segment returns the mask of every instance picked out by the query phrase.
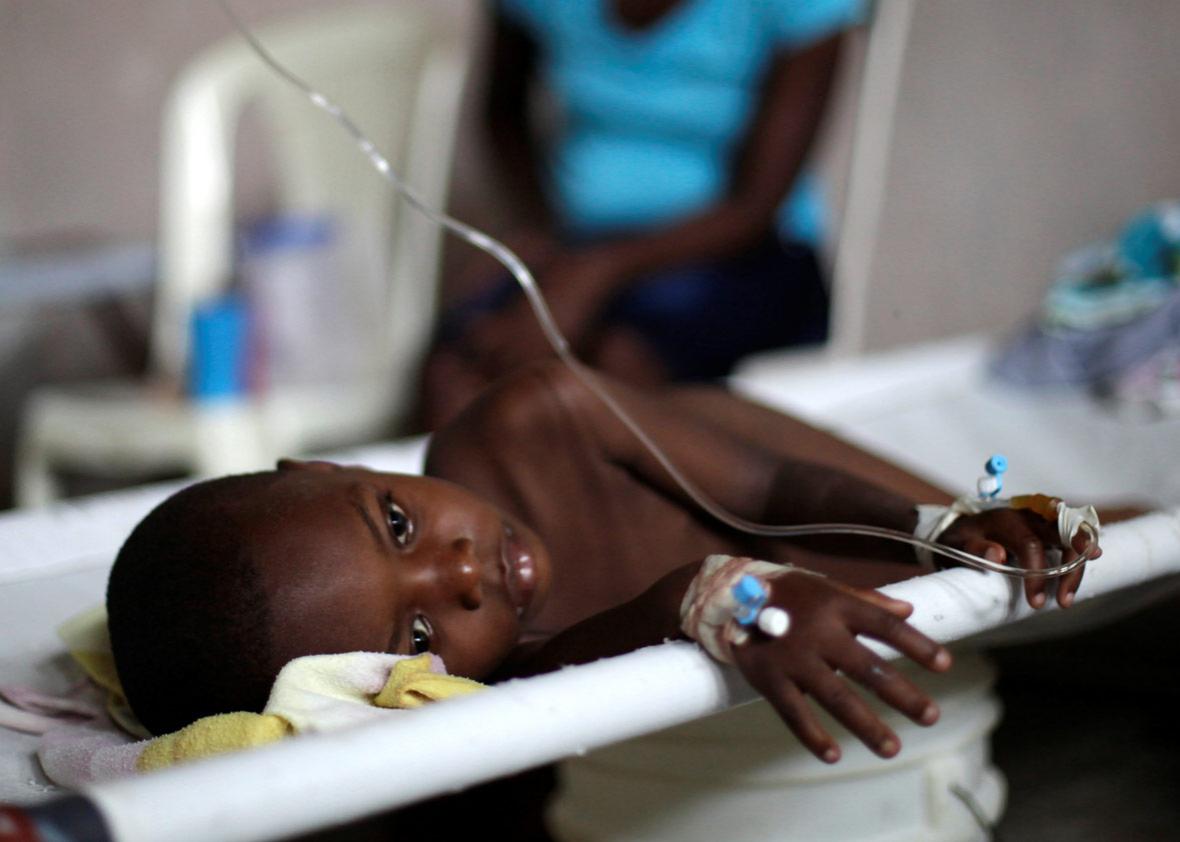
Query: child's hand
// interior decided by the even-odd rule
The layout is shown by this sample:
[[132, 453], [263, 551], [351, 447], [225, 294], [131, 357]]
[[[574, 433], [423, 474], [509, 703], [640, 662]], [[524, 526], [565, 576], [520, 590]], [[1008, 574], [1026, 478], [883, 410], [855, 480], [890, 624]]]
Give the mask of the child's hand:
[[733, 647], [734, 660], [746, 678], [770, 703], [799, 740], [819, 758], [831, 764], [840, 758], [840, 747], [825, 730], [804, 697], [810, 696], [881, 757], [893, 757], [901, 747], [896, 735], [849, 685], [853, 679], [919, 724], [932, 725], [940, 714], [934, 701], [885, 660], [856, 640], [860, 634], [879, 640], [932, 671], [944, 671], [952, 664], [949, 651], [904, 622], [912, 612], [911, 604], [889, 598], [876, 591], [859, 589], [797, 571], [770, 580], [770, 604], [787, 610], [791, 627], [782, 638], [770, 638], [755, 630], [746, 643]]
[[[1086, 550], [1089, 540], [1084, 530], [1075, 536], [1072, 547], [1061, 547], [1057, 525], [1027, 509], [998, 508], [958, 518], [939, 538], [940, 542], [998, 563], [1015, 564], [1027, 570], [1046, 569], [1046, 549], [1061, 549], [1061, 564], [1068, 564]], [[1056, 599], [1062, 608], [1071, 605], [1084, 573], [1084, 565], [1059, 578]], [[1036, 577], [1025, 580], [1025, 591], [1029, 606], [1042, 608], [1046, 601], [1047, 577]], [[1099, 558], [1102, 549], [1095, 547], [1090, 558]]]

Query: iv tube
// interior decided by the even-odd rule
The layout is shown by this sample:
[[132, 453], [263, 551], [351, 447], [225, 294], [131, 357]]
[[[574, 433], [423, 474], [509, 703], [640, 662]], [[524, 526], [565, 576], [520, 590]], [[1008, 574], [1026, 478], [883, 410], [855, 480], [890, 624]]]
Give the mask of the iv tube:
[[1023, 579], [1063, 576], [1086, 562], [1096, 543], [1096, 537], [1087, 530], [1091, 539], [1086, 551], [1069, 563], [1037, 570], [1011, 567], [897, 530], [857, 524], [827, 523], [788, 526], [763, 524], [742, 518], [726, 510], [688, 479], [602, 385], [594, 374], [574, 356], [567, 341], [558, 328], [530, 270], [510, 248], [494, 238], [428, 205], [398, 175], [387, 160], [342, 109], [275, 59], [246, 26], [226, 0], [217, 1], [236, 29], [262, 61], [289, 83], [304, 93], [314, 105], [326, 112], [350, 135], [378, 173], [390, 183], [409, 205], [435, 223], [493, 257], [509, 270], [525, 295], [544, 335], [558, 357], [591, 392], [595, 394], [650, 453], [678, 486], [703, 510], [720, 522], [738, 531], [757, 536], [786, 538], [830, 534], [858, 535], [898, 541], [926, 549], [971, 567]]

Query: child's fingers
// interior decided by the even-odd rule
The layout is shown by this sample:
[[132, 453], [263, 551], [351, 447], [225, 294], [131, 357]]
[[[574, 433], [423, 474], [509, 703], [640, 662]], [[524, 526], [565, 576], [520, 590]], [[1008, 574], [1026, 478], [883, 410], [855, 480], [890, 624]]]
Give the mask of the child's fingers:
[[[1087, 553], [1090, 559], [1098, 558], [1103, 553], [1088, 529], [1082, 529], [1075, 535], [1068, 546], [1064, 545], [1056, 524], [1031, 513], [1027, 513], [1027, 521], [1031, 528], [1039, 535], [1044, 546], [1061, 547], [1060, 566], [1072, 563], [1080, 554]], [[1064, 608], [1072, 604], [1084, 574], [1084, 564], [1073, 571], [1060, 577], [1057, 586], [1057, 600], [1060, 606]], [[1042, 593], [1047, 587], [1047, 579], [1040, 578]], [[1029, 601], [1035, 608], [1041, 605]]]
[[[1072, 605], [1084, 574], [1084, 564], [1069, 573], [1061, 577], [1058, 584], [1057, 597], [1058, 603], [1063, 609]], [[1067, 564], [1076, 558], [1078, 554], [1068, 550], [1063, 553], [1062, 563]]]
[[827, 763], [834, 763], [841, 757], [839, 745], [824, 728], [799, 687], [789, 678], [776, 672], [751, 671], [745, 673], [750, 683], [771, 705], [778, 715], [801, 743], [817, 757]]
[[[1067, 565], [1083, 553], [1089, 552], [1091, 559], [1099, 557], [1102, 549], [1095, 544], [1091, 548], [1092, 538], [1086, 530], [1081, 530], [1073, 538], [1071, 548], [1063, 550], [1062, 563]], [[1058, 586], [1058, 601], [1061, 607], [1067, 607], [1073, 603], [1084, 574], [1085, 568], [1084, 564], [1062, 577]]]
[[[1003, 536], [997, 535], [1007, 548], [1011, 548], [1010, 554], [1022, 569], [1033, 571], [1044, 570], [1047, 564], [1045, 546], [1055, 546], [1057, 542], [1056, 525], [1049, 522], [1034, 513], [1020, 510], [1000, 511]], [[1048, 584], [1045, 577], [1025, 578], [1024, 588], [1028, 604], [1034, 608], [1042, 608], [1046, 601]]]
[[801, 686], [838, 721], [879, 756], [887, 758], [895, 755], [900, 748], [900, 742], [893, 732], [867, 704], [849, 683], [835, 674], [827, 665], [818, 663], [800, 679]]
[[853, 607], [852, 628], [856, 633], [867, 635], [888, 645], [903, 655], [933, 671], [944, 671], [951, 666], [951, 655], [945, 648], [893, 614], [884, 613], [868, 605]]
[[964, 542], [962, 549], [967, 552], [985, 559], [996, 564], [1006, 564], [1009, 560], [1007, 551], [1003, 544], [981, 537]]
[[890, 597], [876, 590], [865, 588], [858, 588], [833, 581], [832, 583], [837, 589], [880, 608], [902, 619], [908, 618], [913, 612], [913, 605], [908, 602]]
[[841, 663], [836, 664], [844, 673], [875, 693], [880, 699], [919, 724], [930, 725], [937, 721], [939, 714], [938, 708], [931, 698], [889, 663], [863, 646], [857, 645]]
[[[1040, 534], [1040, 524], [1033, 523], [1021, 512], [998, 510], [989, 522], [985, 533], [966, 543], [965, 549], [990, 560], [1006, 564], [1013, 564], [1025, 570], [1037, 571], [1046, 568], [1045, 536]], [[1024, 590], [1029, 606], [1040, 609], [1045, 604], [1047, 583], [1044, 577], [1029, 577], [1024, 580]]]
[[1071, 544], [1072, 548], [1076, 553], [1081, 554], [1090, 551], [1090, 559], [1098, 558], [1103, 553], [1096, 540], [1087, 528], [1082, 528], [1074, 535]]
[[[1020, 566], [1025, 570], [1034, 571], [1045, 570], [1046, 560], [1044, 548], [1040, 540], [1031, 535], [1028, 539], [1022, 542], [1017, 553]], [[1044, 606], [1046, 598], [1047, 581], [1043, 576], [1025, 579], [1025, 590], [1026, 598], [1030, 606], [1034, 608], [1040, 608]]]

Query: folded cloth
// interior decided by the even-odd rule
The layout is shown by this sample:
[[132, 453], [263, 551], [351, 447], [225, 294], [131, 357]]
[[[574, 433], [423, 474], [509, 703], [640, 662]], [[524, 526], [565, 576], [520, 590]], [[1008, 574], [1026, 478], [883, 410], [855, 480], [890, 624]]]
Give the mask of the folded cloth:
[[1124, 324], [1154, 309], [1176, 289], [1180, 266], [1180, 201], [1163, 201], [1146, 208], [1130, 220], [1115, 241], [1093, 244], [1067, 254], [1060, 262], [1055, 280], [1046, 297], [1043, 316], [1046, 326], [1079, 329], [1096, 329]]
[[137, 770], [137, 762], [150, 740], [137, 741], [109, 723], [77, 726], [64, 726], [48, 731], [42, 737], [36, 754], [46, 776], [54, 783], [72, 789], [96, 782], [134, 774]]
[[58, 635], [66, 645], [70, 655], [82, 668], [91, 681], [107, 693], [106, 712], [112, 721], [129, 734], [143, 738], [151, 736], [131, 710], [125, 696], [117, 674], [108, 630], [105, 606], [97, 606], [68, 620], [58, 628]]
[[1061, 261], [1037, 322], [1009, 342], [991, 368], [999, 378], [1022, 386], [1089, 385], [1117, 393], [1120, 379], [1145, 363], [1180, 346], [1180, 200], [1155, 203], [1134, 216], [1115, 240], [1093, 244], [1069, 253]]
[[[105, 629], [105, 612], [100, 609], [76, 617], [59, 630], [76, 660], [94, 683], [101, 686], [111, 697], [105, 712], [71, 701], [59, 704], [27, 691], [6, 691], [10, 703], [31, 705], [39, 725], [57, 715], [69, 715], [75, 722], [45, 729], [37, 755], [48, 778], [55, 783], [72, 788], [113, 777], [153, 770], [217, 754], [267, 744], [294, 734], [336, 730], [391, 715], [431, 702], [479, 691], [485, 686], [461, 677], [447, 675], [442, 660], [433, 654], [410, 656], [363, 652], [307, 656], [290, 661], [279, 673], [262, 713], [234, 712], [205, 717], [176, 732], [151, 738], [137, 721], [127, 705], [116, 675]], [[79, 715], [89, 714], [89, 721], [77, 725]]]
[[1180, 341], [1173, 346], [1164, 348], [1110, 380], [1101, 396], [1107, 399], [1116, 411], [1127, 417], [1151, 420], [1180, 416]]
[[10, 729], [32, 734], [39, 734], [61, 725], [63, 719], [71, 719], [81, 722], [93, 721], [102, 715], [101, 705], [92, 700], [93, 693], [85, 693], [86, 688], [80, 684], [71, 695], [57, 696], [43, 694], [31, 688], [17, 685], [0, 686], [0, 725]]
[[136, 763], [138, 771], [148, 771], [199, 758], [273, 742], [292, 734], [332, 731], [371, 721], [401, 710], [483, 689], [483, 685], [468, 679], [446, 675], [440, 658], [427, 654], [412, 657], [378, 653], [358, 652], [341, 654], [307, 656], [293, 660], [280, 671], [263, 713], [235, 712], [203, 718], [180, 730], [146, 742]]
[[1042, 320], [1047, 329], [1067, 329], [1092, 330], [1123, 325], [1156, 308], [1176, 290], [1176, 281], [1172, 276], [1146, 276], [1126, 273], [1126, 264], [1111, 244], [1096, 244], [1078, 250], [1067, 255], [1061, 262], [1058, 276], [1045, 295]]
[[1170, 277], [1174, 279], [1180, 274], [1180, 200], [1162, 200], [1142, 210], [1127, 223], [1118, 238], [1118, 252], [1128, 274], [1140, 277]]
[[1031, 326], [1009, 341], [991, 363], [991, 372], [1003, 381], [1022, 386], [1077, 386], [1103, 383], [1117, 377], [1150, 359], [1155, 355], [1180, 346], [1180, 288], [1149, 312], [1126, 324], [1089, 330], [1071, 329], [1047, 329], [1039, 324]]

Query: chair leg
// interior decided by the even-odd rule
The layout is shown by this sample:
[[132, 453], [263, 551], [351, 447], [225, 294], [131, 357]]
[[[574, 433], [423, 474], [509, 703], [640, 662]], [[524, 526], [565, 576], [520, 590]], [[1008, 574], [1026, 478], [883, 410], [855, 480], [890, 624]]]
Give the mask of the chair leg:
[[63, 490], [50, 463], [45, 448], [31, 435], [24, 433], [18, 439], [16, 456], [15, 501], [18, 507], [44, 506], [59, 500], [63, 497]]
[[196, 475], [207, 477], [263, 470], [273, 467], [278, 454], [273, 451], [273, 442], [264, 434], [258, 410], [248, 403], [230, 404], [205, 406], [198, 410], [193, 468]]

